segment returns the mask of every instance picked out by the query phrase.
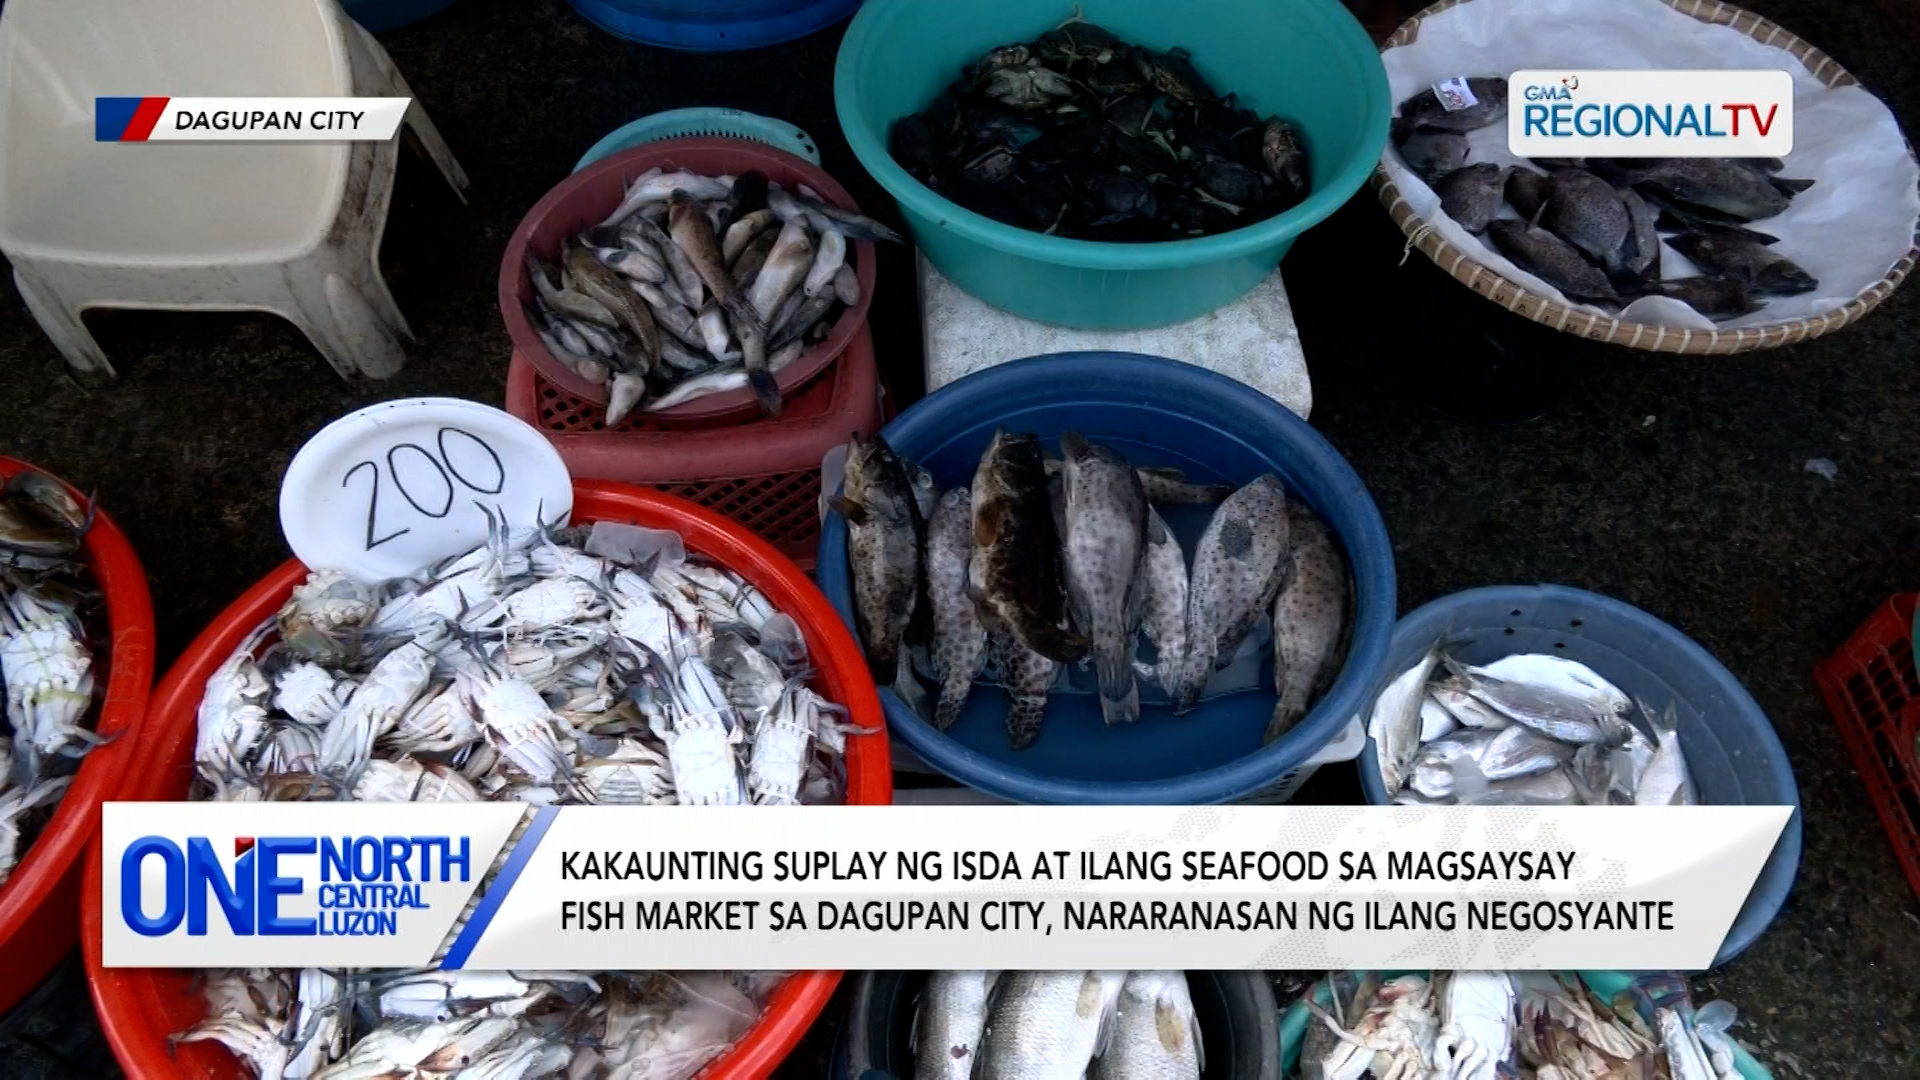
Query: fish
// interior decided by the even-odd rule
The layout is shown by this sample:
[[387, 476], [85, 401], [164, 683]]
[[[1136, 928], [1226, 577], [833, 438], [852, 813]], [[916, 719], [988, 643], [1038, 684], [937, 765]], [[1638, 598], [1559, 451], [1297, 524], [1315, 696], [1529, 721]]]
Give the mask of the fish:
[[1549, 193], [1541, 223], [1550, 231], [1609, 269], [1618, 269], [1621, 249], [1632, 234], [1632, 224], [1626, 206], [1612, 184], [1584, 169], [1560, 169], [1551, 174]]
[[1443, 1074], [1455, 1080], [1497, 1080], [1515, 1036], [1517, 995], [1512, 978], [1504, 971], [1453, 971], [1440, 995], [1441, 1044], [1455, 1055], [1456, 1068]]
[[680, 248], [732, 323], [733, 331], [743, 335], [751, 330], [763, 328], [763, 321], [737, 286], [722, 256], [710, 222], [697, 203], [677, 193], [670, 202], [669, 223], [671, 240]]
[[1001, 623], [1028, 648], [1058, 663], [1075, 663], [1089, 651], [1091, 642], [1065, 625], [1065, 599], [1058, 558], [1059, 541], [1049, 500], [1043, 455], [1036, 435], [997, 430], [977, 467], [971, 488], [973, 547], [969, 571], [970, 590], [984, 617]]
[[1636, 172], [1637, 185], [1648, 185], [1673, 198], [1695, 206], [1721, 212], [1746, 222], [1778, 215], [1787, 208], [1792, 196], [1780, 190], [1769, 176], [1730, 160], [1711, 158], [1661, 158], [1652, 160]]
[[1103, 1051], [1095, 1058], [1090, 1076], [1095, 1080], [1199, 1080], [1204, 1061], [1198, 1022], [1184, 973], [1177, 971], [1128, 971], [1117, 1001], [1110, 1036]]
[[[749, 387], [749, 377], [743, 366], [733, 365], [714, 369], [679, 382], [668, 392], [647, 402], [644, 411], [662, 411], [705, 396]], [[776, 375], [790, 365], [803, 351], [802, 342], [794, 341], [776, 350], [769, 357], [767, 370]]]
[[1190, 654], [1176, 686], [1166, 688], [1178, 713], [1190, 708], [1200, 693], [1215, 661], [1229, 659], [1258, 619], [1268, 611], [1284, 580], [1284, 568], [1289, 549], [1289, 518], [1287, 497], [1277, 477], [1269, 473], [1242, 487], [1218, 507], [1196, 547], [1190, 578], [1187, 624]]
[[848, 454], [843, 492], [831, 501], [847, 521], [856, 610], [869, 667], [877, 683], [884, 686], [895, 682], [902, 643], [919, 597], [920, 559], [924, 531], [905, 465], [883, 438], [876, 436], [871, 441], [855, 441]]
[[1311, 704], [1332, 685], [1342, 665], [1349, 628], [1352, 586], [1340, 545], [1324, 521], [1301, 500], [1289, 502], [1290, 569], [1273, 603], [1275, 704], [1265, 736], [1267, 743], [1280, 736], [1306, 714]]
[[1566, 770], [1562, 768], [1522, 778], [1488, 782], [1483, 791], [1460, 800], [1462, 804], [1489, 806], [1566, 806], [1579, 805], [1578, 793]]
[[835, 297], [844, 305], [853, 306], [859, 302], [861, 293], [858, 276], [851, 266], [843, 264], [836, 273], [833, 284]]
[[1674, 238], [1669, 242], [1691, 261], [1709, 273], [1723, 274], [1746, 282], [1751, 292], [1762, 295], [1783, 296], [1807, 293], [1819, 287], [1819, 281], [1784, 256], [1764, 245], [1736, 236], [1687, 233]]
[[1000, 973], [993, 971], [931, 971], [917, 1000], [913, 1042], [916, 1080], [970, 1080], [987, 1017], [988, 1002]]
[[986, 633], [968, 591], [968, 571], [972, 540], [972, 506], [969, 488], [958, 487], [941, 494], [929, 518], [925, 567], [933, 627], [933, 660], [940, 687], [934, 714], [934, 727], [946, 731], [958, 718], [967, 701], [972, 682], [978, 676], [986, 658]]
[[821, 219], [815, 226], [820, 232], [839, 231], [847, 239], [871, 242], [901, 242], [901, 237], [890, 228], [858, 212], [838, 207], [800, 193], [790, 193], [783, 190], [772, 190], [768, 196], [768, 204], [783, 221], [790, 221], [797, 216]]
[[1778, 236], [1742, 226], [1714, 221], [1692, 214], [1679, 213], [1648, 198], [1647, 203], [1660, 207], [1656, 222], [1656, 229], [1662, 232], [1695, 232], [1712, 236], [1729, 236], [1741, 238], [1762, 245], [1770, 245], [1780, 242]]
[[1295, 204], [1304, 199], [1310, 190], [1307, 156], [1295, 127], [1278, 118], [1269, 118], [1262, 129], [1261, 142], [1261, 158], [1269, 176], [1281, 193], [1281, 199], [1289, 204]]
[[770, 208], [763, 207], [745, 215], [732, 222], [726, 229], [721, 242], [722, 257], [729, 266], [734, 265], [750, 243], [779, 224], [779, 219]]
[[603, 264], [627, 277], [650, 283], [656, 283], [666, 280], [666, 268], [662, 261], [654, 254], [623, 247], [596, 246], [592, 248], [594, 254]]
[[1119, 971], [1004, 971], [996, 984], [974, 1080], [1081, 1080], [1093, 1059], [1102, 1048], [1127, 974]]
[[1411, 667], [1394, 678], [1379, 695], [1370, 714], [1368, 733], [1374, 744], [1384, 786], [1389, 797], [1397, 795], [1410, 776], [1414, 760], [1419, 751], [1420, 711], [1428, 680], [1441, 660], [1438, 642]]
[[1189, 481], [1180, 469], [1165, 467], [1140, 467], [1136, 471], [1150, 503], [1166, 505], [1216, 505], [1231, 495], [1234, 489], [1230, 484], [1202, 484]]
[[548, 275], [546, 268], [529, 252], [523, 261], [539, 298], [556, 312], [573, 320], [609, 327], [619, 326], [619, 320], [606, 306], [571, 289], [556, 286]]
[[1076, 625], [1090, 638], [1103, 716], [1109, 725], [1139, 720], [1139, 696], [1131, 665], [1131, 617], [1136, 601], [1134, 592], [1146, 550], [1145, 533], [1148, 501], [1135, 470], [1117, 452], [1090, 443], [1075, 431], [1062, 434], [1065, 530], [1060, 539], [1066, 589], [1077, 613]]
[[[734, 334], [740, 338], [747, 379], [764, 414], [777, 417], [782, 407], [781, 393], [767, 362], [767, 317], [741, 292], [723, 260], [708, 217], [691, 201], [677, 194], [670, 202], [669, 220], [671, 241], [680, 249], [727, 316]], [[725, 332], [702, 331], [709, 352], [717, 357], [725, 353], [726, 338]]]
[[1522, 269], [1542, 279], [1571, 299], [1616, 306], [1622, 301], [1605, 274], [1587, 262], [1577, 249], [1549, 231], [1529, 222], [1501, 219], [1492, 222], [1486, 231], [1498, 250]]
[[1674, 716], [1672, 706], [1654, 729], [1657, 746], [1650, 760], [1637, 780], [1634, 792], [1634, 805], [1654, 806], [1697, 805], [1698, 799], [1693, 787]]
[[1560, 742], [1576, 746], [1590, 744], [1618, 746], [1628, 741], [1633, 727], [1624, 717], [1630, 703], [1623, 708], [1619, 700], [1625, 697], [1609, 686], [1557, 683], [1540, 678], [1523, 680], [1504, 677], [1487, 669], [1473, 669], [1447, 656], [1444, 661], [1457, 686], [1522, 725]]
[[837, 231], [821, 233], [813, 261], [801, 288], [807, 297], [814, 298], [831, 295], [834, 280], [841, 268], [846, 264], [847, 248], [845, 237]]
[[579, 292], [600, 304], [615, 316], [620, 326], [638, 341], [646, 365], [638, 374], [642, 375], [659, 360], [660, 348], [658, 330], [648, 306], [611, 270], [598, 259], [590, 248], [570, 243], [563, 253], [563, 262]]
[[1026, 645], [1005, 622], [990, 614], [983, 614], [981, 618], [988, 631], [988, 651], [1000, 676], [1000, 683], [1009, 703], [1005, 721], [1010, 750], [1019, 751], [1030, 748], [1037, 740], [1043, 727], [1048, 696], [1061, 665]]
[[1489, 126], [1504, 118], [1507, 111], [1507, 79], [1497, 77], [1472, 77], [1467, 79], [1468, 89], [1477, 100], [1476, 104], [1463, 109], [1449, 111], [1432, 88], [1424, 89], [1400, 104], [1400, 117], [1412, 124], [1465, 134]]
[[609, 390], [609, 400], [604, 421], [609, 428], [622, 422], [644, 398], [646, 393], [646, 383], [644, 377], [629, 371], [619, 371], [612, 374]]
[[1573, 760], [1578, 747], [1546, 736], [1522, 724], [1515, 724], [1493, 734], [1478, 757], [1480, 770], [1490, 781], [1517, 779], [1553, 770]]
[[1717, 320], [1724, 320], [1758, 312], [1766, 306], [1766, 302], [1755, 297], [1746, 280], [1728, 274], [1714, 274], [1681, 279], [1664, 280], [1651, 283], [1648, 288], [1651, 293], [1681, 301], [1701, 314]]
[[766, 210], [766, 197], [770, 187], [769, 177], [757, 170], [749, 170], [736, 177], [725, 200], [716, 204], [717, 213], [713, 225], [716, 237], [722, 237], [731, 227], [732, 223], [742, 216]]
[[637, 182], [628, 189], [622, 201], [608, 217], [600, 223], [601, 228], [620, 225], [649, 203], [664, 203], [678, 191], [693, 199], [707, 200], [728, 198], [732, 184], [689, 172], [682, 171], [668, 174], [662, 174]]
[[1415, 174], [1431, 185], [1441, 178], [1463, 167], [1470, 154], [1470, 143], [1464, 134], [1442, 128], [1422, 127], [1400, 117], [1392, 122], [1393, 139], [1402, 159]]
[[1458, 721], [1430, 692], [1421, 705], [1420, 717], [1421, 721], [1420, 740], [1423, 747], [1461, 728]]
[[1407, 781], [1407, 788], [1429, 799], [1467, 801], [1487, 788], [1487, 777], [1479, 765], [1496, 735], [1469, 729], [1454, 733], [1421, 745], [1413, 758]]
[[1145, 548], [1135, 592], [1138, 603], [1138, 625], [1156, 650], [1155, 676], [1163, 688], [1171, 686], [1186, 663], [1189, 646], [1186, 629], [1186, 618], [1189, 581], [1185, 555], [1178, 541], [1157, 512], [1149, 505], [1144, 536]]
[[705, 284], [703, 276], [690, 257], [660, 226], [646, 221], [635, 221], [634, 227], [640, 237], [661, 253], [669, 271], [668, 281], [662, 284], [671, 288], [670, 295], [677, 293], [676, 299], [686, 307], [696, 310], [704, 306]]
[[1443, 177], [1434, 185], [1444, 213], [1469, 232], [1476, 234], [1483, 232], [1499, 213], [1503, 202], [1505, 172], [1500, 166], [1489, 163], [1480, 163], [1455, 170]]
[[1622, 188], [1617, 192], [1627, 212], [1630, 227], [1627, 236], [1615, 260], [1619, 268], [1632, 277], [1638, 279], [1658, 278], [1660, 274], [1661, 240], [1657, 228], [1657, 219], [1651, 206], [1633, 188]]
[[1545, 174], [1522, 167], [1515, 167], [1509, 172], [1504, 190], [1506, 200], [1524, 220], [1533, 220], [1541, 211], [1551, 194], [1551, 179]]

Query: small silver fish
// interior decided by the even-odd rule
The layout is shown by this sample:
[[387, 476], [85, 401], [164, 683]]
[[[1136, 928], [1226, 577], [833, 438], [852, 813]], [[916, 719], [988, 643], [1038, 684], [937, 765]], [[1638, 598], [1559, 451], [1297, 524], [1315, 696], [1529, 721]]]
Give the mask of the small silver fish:
[[1389, 797], [1397, 795], [1409, 777], [1415, 755], [1419, 752], [1420, 706], [1425, 697], [1427, 681], [1440, 662], [1439, 644], [1435, 643], [1416, 664], [1391, 681], [1375, 702], [1369, 721], [1369, 735], [1374, 742], [1383, 782]]
[[993, 971], [946, 971], [930, 973], [917, 1003], [914, 1030], [915, 1080], [968, 1080], [973, 1071], [986, 1020], [989, 998], [1000, 973]]
[[1105, 1048], [1093, 1062], [1092, 1080], [1198, 1080], [1204, 1061], [1198, 1024], [1184, 972], [1175, 971], [1129, 971], [1117, 1001], [1112, 1031]]
[[1574, 757], [1577, 747], [1545, 736], [1523, 725], [1516, 724], [1493, 734], [1479, 760], [1481, 770], [1489, 780], [1516, 779], [1549, 771], [1567, 763]]
[[1118, 971], [1026, 971], [1001, 974], [989, 1013], [976, 1080], [1082, 1080], [1097, 1051], [1127, 975]]
[[1634, 794], [1635, 805], [1646, 806], [1696, 805], [1698, 800], [1693, 788], [1674, 717], [1672, 706], [1655, 729], [1658, 746], [1638, 781]]
[[1577, 694], [1557, 686], [1511, 680], [1460, 664], [1449, 657], [1444, 661], [1460, 687], [1513, 720], [1555, 740], [1573, 745], [1598, 744], [1617, 746], [1626, 743], [1633, 728], [1609, 696], [1598, 691]]

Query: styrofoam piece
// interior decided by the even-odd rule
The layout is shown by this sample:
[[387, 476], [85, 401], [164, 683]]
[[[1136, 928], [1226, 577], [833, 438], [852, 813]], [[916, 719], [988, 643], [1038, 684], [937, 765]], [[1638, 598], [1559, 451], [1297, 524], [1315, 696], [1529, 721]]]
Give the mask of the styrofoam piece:
[[[193, 144], [95, 142], [93, 98], [164, 92], [174, 96], [413, 96], [382, 47], [332, 0], [178, 1], [161, 6], [139, 0], [12, 0], [0, 16], [0, 111], [7, 168], [0, 178], [0, 245], [14, 266], [16, 285], [42, 328], [78, 370], [111, 373], [112, 367], [79, 318], [86, 307], [272, 311], [294, 322], [343, 376], [391, 377], [405, 363], [400, 342], [411, 334], [376, 266], [398, 155], [398, 142]], [[416, 100], [405, 121], [456, 191], [467, 185], [465, 175]]]
[[1236, 302], [1189, 322], [1149, 330], [1113, 331], [1067, 329], [1026, 320], [993, 307], [960, 289], [921, 256], [916, 256], [926, 361], [926, 388], [929, 393], [970, 373], [1016, 358], [1055, 352], [1113, 350], [1168, 357], [1212, 370], [1254, 387], [1305, 419], [1312, 406], [1311, 382], [1287, 293], [1278, 271]]

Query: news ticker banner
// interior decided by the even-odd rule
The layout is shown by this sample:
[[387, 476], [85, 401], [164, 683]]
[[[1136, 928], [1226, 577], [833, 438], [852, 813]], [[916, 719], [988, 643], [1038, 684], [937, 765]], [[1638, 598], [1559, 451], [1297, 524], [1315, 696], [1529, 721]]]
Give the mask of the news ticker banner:
[[144, 97], [96, 97], [96, 142], [190, 142], [383, 141], [395, 137], [412, 98], [401, 97], [333, 97], [213, 98], [148, 96]]
[[524, 807], [516, 804], [108, 803], [103, 811], [103, 953], [106, 966], [273, 966], [422, 967], [451, 939], [442, 967], [482, 969], [1331, 969], [1705, 969], [1711, 962], [1792, 811], [1787, 807], [1558, 808], [1312, 807]]

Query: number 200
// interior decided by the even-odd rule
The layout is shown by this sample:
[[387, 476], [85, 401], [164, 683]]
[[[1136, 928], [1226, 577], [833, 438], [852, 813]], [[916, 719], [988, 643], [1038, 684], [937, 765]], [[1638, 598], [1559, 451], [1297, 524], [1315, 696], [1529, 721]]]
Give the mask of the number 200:
[[[392, 486], [413, 510], [428, 518], [443, 519], [451, 512], [456, 497], [455, 483], [480, 494], [497, 495], [504, 489], [505, 473], [500, 456], [486, 441], [461, 428], [441, 427], [436, 434], [437, 455], [412, 441], [396, 444], [385, 453], [384, 464]], [[377, 537], [383, 463], [370, 458], [357, 463], [343, 475], [342, 487], [346, 489], [363, 469], [369, 472], [371, 479], [366, 519], [365, 549], [370, 551], [411, 531], [407, 526]], [[417, 466], [409, 469], [415, 485], [433, 485], [436, 478], [440, 491], [429, 491], [426, 502], [417, 497], [400, 467], [416, 458], [431, 467], [431, 473]], [[484, 458], [463, 448], [459, 456], [466, 459], [467, 469], [463, 470], [449, 446], [449, 436], [466, 440], [485, 454]], [[488, 487], [467, 472], [482, 472], [489, 464], [494, 477]]]

